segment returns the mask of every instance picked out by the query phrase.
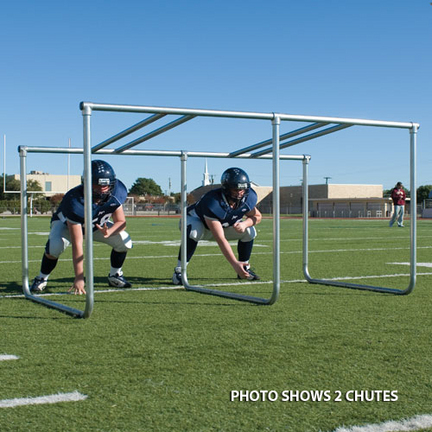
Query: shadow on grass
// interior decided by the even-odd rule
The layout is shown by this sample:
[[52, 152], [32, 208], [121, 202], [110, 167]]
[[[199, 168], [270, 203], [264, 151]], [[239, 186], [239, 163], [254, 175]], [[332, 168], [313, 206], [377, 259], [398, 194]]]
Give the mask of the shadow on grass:
[[[48, 281], [47, 286], [43, 292], [45, 294], [58, 294], [63, 292], [67, 292], [72, 285], [74, 279], [71, 277], [60, 278], [52, 277]], [[128, 281], [130, 281], [133, 286], [143, 284], [155, 285], [155, 287], [163, 283], [164, 285], [171, 284], [171, 279], [163, 278], [152, 278], [132, 277], [128, 277]], [[0, 295], [17, 294], [23, 294], [23, 288], [21, 283], [15, 282], [4, 283], [4, 288], [0, 287]], [[108, 286], [107, 277], [94, 277], [94, 289], [99, 289], [116, 288]], [[29, 284], [31, 285], [33, 279], [29, 279]]]
[[106, 300], [108, 299], [100, 300], [99, 299], [94, 302], [98, 304], [104, 303], [111, 304], [136, 304], [152, 306], [165, 306], [169, 305], [173, 306], [180, 305], [199, 306], [236, 307], [240, 306], [244, 307], [249, 306], [258, 306], [251, 303], [236, 301], [230, 300], [234, 303], [221, 303], [217, 302], [211, 303], [204, 302], [184, 301], [175, 301], [177, 302], [169, 301], [154, 301], [146, 299], [141, 301], [141, 300], [134, 301], [130, 300]]
[[14, 294], [23, 293], [22, 285], [16, 282], [9, 282], [7, 283], [2, 283], [3, 286], [0, 288], [0, 294]]

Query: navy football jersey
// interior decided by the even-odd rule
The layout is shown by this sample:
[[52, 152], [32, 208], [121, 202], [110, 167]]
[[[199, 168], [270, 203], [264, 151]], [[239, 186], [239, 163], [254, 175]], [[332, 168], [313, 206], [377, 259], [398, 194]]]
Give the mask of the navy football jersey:
[[[60, 220], [66, 224], [68, 220], [73, 223], [84, 224], [84, 189], [83, 185], [79, 185], [66, 193], [58, 209], [52, 217], [52, 221]], [[121, 181], [117, 180], [114, 188], [108, 200], [101, 205], [92, 204], [92, 213], [93, 231], [97, 230], [95, 223], [101, 226], [108, 222], [115, 210], [123, 204], [127, 197], [127, 191], [126, 187]]]
[[231, 208], [221, 188], [210, 191], [203, 195], [200, 200], [189, 207], [187, 211], [194, 209], [197, 215], [206, 226], [207, 226], [205, 218], [214, 219], [220, 221], [223, 227], [233, 226], [238, 221], [242, 219], [244, 215], [254, 209], [257, 203], [257, 194], [253, 189], [249, 188], [249, 193], [244, 196], [236, 208]]

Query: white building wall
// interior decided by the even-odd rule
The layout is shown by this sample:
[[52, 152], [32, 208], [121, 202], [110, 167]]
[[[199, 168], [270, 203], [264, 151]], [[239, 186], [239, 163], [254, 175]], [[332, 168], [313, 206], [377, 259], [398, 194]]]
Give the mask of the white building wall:
[[[81, 175], [53, 175], [45, 173], [39, 173], [37, 174], [27, 174], [27, 180], [34, 180], [38, 182], [42, 187], [42, 191], [46, 196], [50, 196], [54, 195], [58, 193], [66, 193], [70, 189], [80, 184], [81, 184]], [[15, 173], [14, 178], [19, 181], [21, 176]]]
[[383, 185], [370, 185], [354, 184], [350, 185], [344, 184], [328, 184], [328, 194], [327, 198], [331, 199], [338, 198], [383, 198]]

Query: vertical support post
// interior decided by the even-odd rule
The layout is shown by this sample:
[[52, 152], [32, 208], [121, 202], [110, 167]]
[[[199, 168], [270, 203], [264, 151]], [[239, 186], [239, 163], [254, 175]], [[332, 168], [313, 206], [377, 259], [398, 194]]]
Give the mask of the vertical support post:
[[182, 151], [181, 158], [181, 270], [182, 280], [183, 286], [188, 287], [187, 270], [187, 160], [188, 156], [187, 153]]
[[280, 148], [279, 141], [280, 117], [276, 115], [275, 116], [272, 121], [272, 131], [273, 153], [273, 234], [273, 294], [268, 304], [272, 304], [277, 300], [280, 289]]
[[417, 190], [416, 181], [417, 137], [418, 126], [414, 124], [410, 130], [410, 195], [411, 201], [410, 206], [411, 218], [410, 235], [411, 239], [410, 250], [410, 283], [406, 293], [409, 294], [414, 288], [416, 281], [416, 265], [417, 257], [416, 259], [417, 227]]
[[303, 272], [309, 276], [308, 269], [308, 240], [309, 236], [308, 229], [309, 211], [308, 190], [308, 175], [309, 157], [305, 157], [303, 161], [303, 176], [302, 191], [303, 201], [302, 205], [303, 217]]
[[29, 284], [29, 275], [28, 252], [28, 238], [27, 203], [28, 198], [27, 187], [26, 162], [27, 152], [25, 148], [19, 146], [20, 164], [20, 171], [21, 193], [20, 197], [21, 199], [21, 249], [22, 263], [22, 281], [24, 293], [26, 297], [30, 295]]
[[94, 283], [93, 260], [93, 235], [92, 212], [92, 184], [91, 161], [91, 137], [90, 124], [92, 109], [88, 106], [84, 104], [82, 113], [83, 117], [83, 144], [84, 166], [84, 192], [85, 234], [85, 244], [86, 248], [85, 267], [86, 295], [86, 307], [83, 316], [84, 318], [88, 318], [92, 313], [94, 301]]
[[24, 147], [19, 147], [20, 161], [21, 204], [21, 245], [22, 249], [21, 253], [22, 259], [22, 283], [24, 296], [28, 299], [46, 306], [52, 308], [62, 311], [72, 316], [78, 317], [82, 317], [83, 315], [82, 311], [64, 305], [59, 303], [53, 302], [42, 297], [31, 294], [29, 287], [29, 271], [28, 248], [28, 225], [27, 212], [28, 208], [27, 204], [28, 198], [26, 166], [27, 149]]
[[411, 204], [411, 216], [410, 239], [410, 278], [408, 287], [402, 290], [398, 289], [359, 284], [350, 283], [321, 279], [315, 279], [311, 277], [308, 269], [307, 256], [307, 220], [306, 223], [306, 229], [304, 229], [304, 267], [303, 272], [306, 279], [309, 283], [318, 284], [363, 290], [401, 295], [406, 295], [411, 293], [415, 287], [416, 279], [416, 238], [417, 216], [417, 198], [416, 194], [417, 190], [416, 183], [416, 144], [418, 125], [412, 124], [410, 131], [410, 182]]

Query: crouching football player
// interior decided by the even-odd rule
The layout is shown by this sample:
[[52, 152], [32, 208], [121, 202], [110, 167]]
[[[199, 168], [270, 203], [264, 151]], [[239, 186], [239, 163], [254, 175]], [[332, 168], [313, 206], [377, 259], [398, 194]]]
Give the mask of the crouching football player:
[[[93, 240], [107, 244], [112, 248], [110, 260], [111, 268], [108, 278], [108, 285], [115, 287], [131, 287], [131, 284], [123, 276], [122, 269], [127, 253], [132, 247], [132, 242], [129, 235], [125, 230], [126, 222], [122, 204], [126, 201], [127, 190], [124, 184], [116, 178], [114, 170], [107, 162], [100, 160], [94, 160], [91, 165], [92, 175], [92, 192], [93, 200], [92, 209], [93, 231]], [[31, 288], [32, 293], [40, 293], [46, 288], [48, 278], [56, 266], [59, 257], [71, 243], [72, 245], [72, 256], [75, 279], [70, 290], [77, 294], [85, 294], [83, 249], [84, 227], [84, 185], [79, 185], [66, 193], [58, 209], [51, 219], [51, 229], [42, 260], [40, 273], [33, 281]]]
[[[238, 278], [252, 280], [260, 280], [259, 276], [251, 270], [249, 262], [251, 256], [254, 240], [257, 234], [254, 226], [261, 222], [262, 216], [260, 212], [256, 207], [257, 201], [257, 194], [251, 187], [248, 175], [245, 171], [239, 168], [229, 168], [221, 175], [221, 188], [212, 190], [203, 195], [200, 200], [188, 207], [187, 212], [187, 263], [191, 259], [200, 240], [215, 239], [222, 253], [237, 274]], [[172, 280], [175, 285], [182, 284], [181, 275], [181, 247], [180, 249], [177, 266], [175, 268]], [[238, 240], [237, 250], [238, 254], [238, 260], [227, 240]]]

